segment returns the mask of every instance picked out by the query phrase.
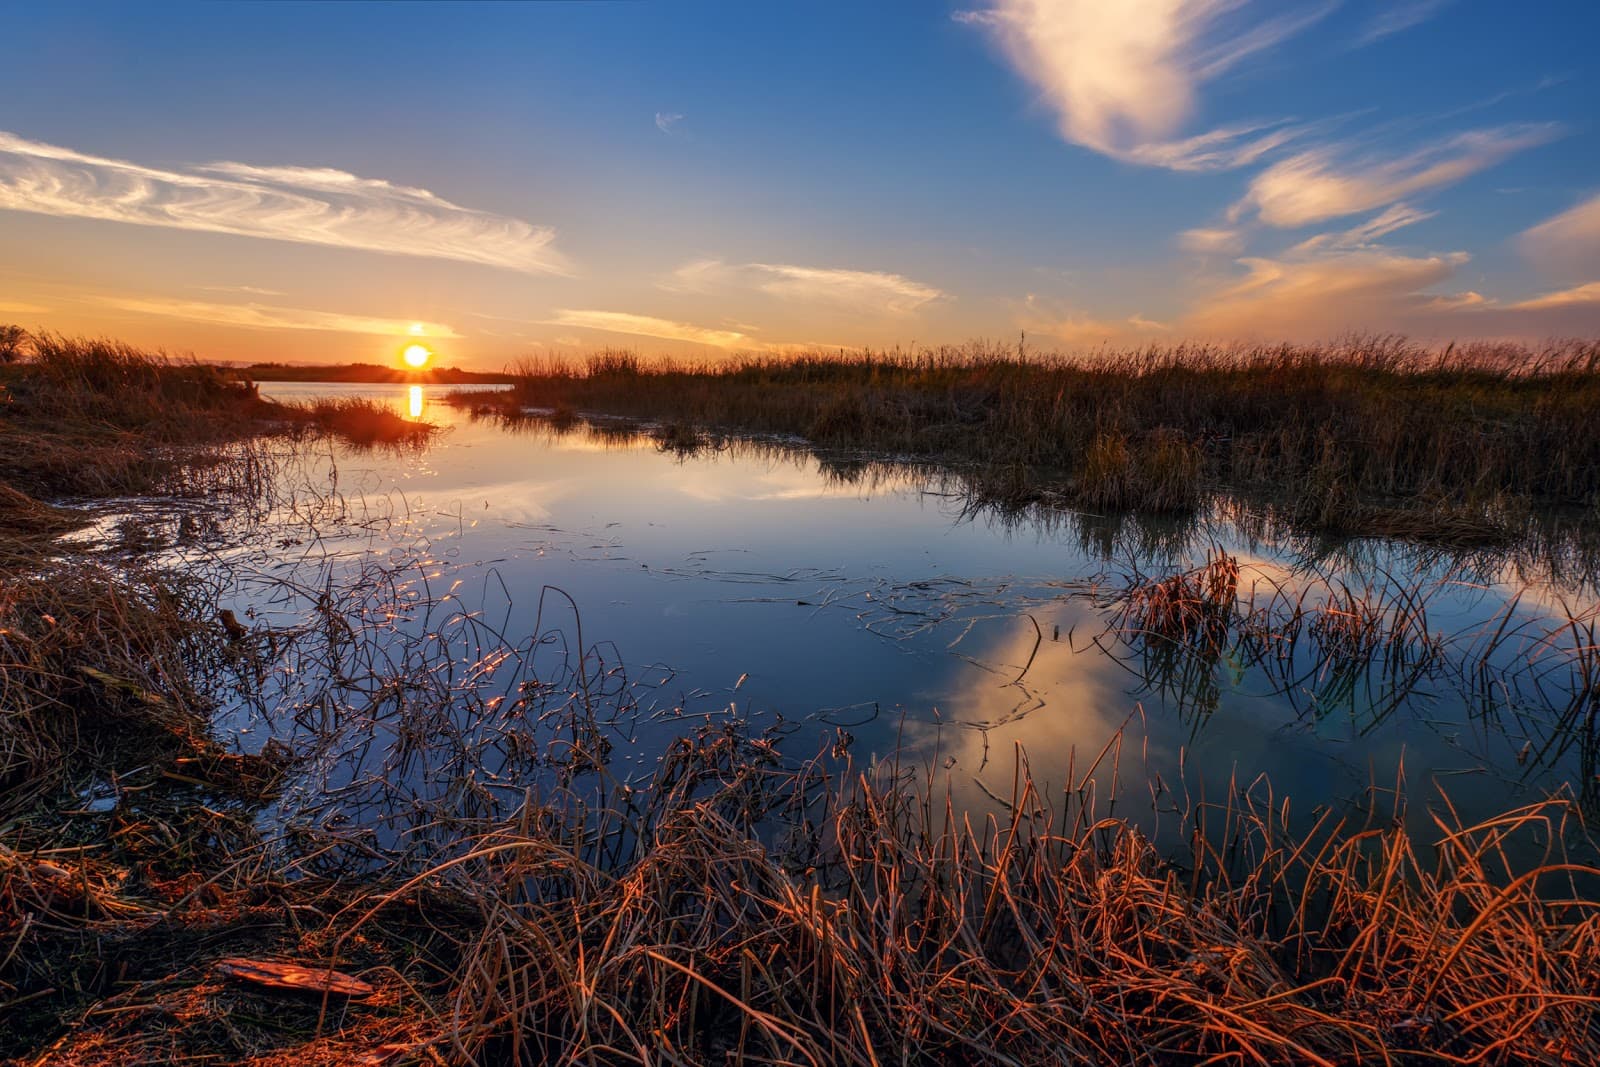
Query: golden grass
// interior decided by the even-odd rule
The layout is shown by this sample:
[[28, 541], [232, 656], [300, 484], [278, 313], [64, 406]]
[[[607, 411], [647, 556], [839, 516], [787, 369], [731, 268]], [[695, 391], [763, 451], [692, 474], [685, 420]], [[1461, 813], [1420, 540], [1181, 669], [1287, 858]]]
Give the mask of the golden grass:
[[[112, 865], [0, 852], [0, 900], [12, 904], [11, 954], [28, 959], [41, 938], [95, 937], [111, 961], [177, 922], [172, 938], [199, 923], [213, 934], [179, 941], [170, 973], [135, 964], [136, 979], [49, 1046], [39, 1063], [182, 1062], [212, 1054], [252, 1063], [375, 1062], [522, 1063], [1124, 1063], [1579, 1062], [1599, 1052], [1600, 871], [1561, 852], [1576, 833], [1571, 805], [1553, 799], [1465, 827], [1443, 806], [1433, 840], [1418, 840], [1381, 813], [1355, 823], [1325, 813], [1297, 832], [1287, 827], [1288, 803], [1258, 787], [1182, 817], [1194, 829], [1191, 854], [1176, 862], [1134, 827], [1039, 792], [1020, 753], [1006, 817], [975, 822], [891, 763], [821, 781], [814, 772], [781, 775], [722, 733], [692, 742], [673, 768], [696, 788], [669, 788], [643, 813], [624, 804], [585, 819], [534, 798], [446, 860], [414, 874], [374, 872], [364, 880], [279, 882], [246, 858], [213, 876], [206, 892], [137, 888]], [[210, 965], [238, 947], [359, 974], [380, 990], [370, 1003], [274, 1000], [221, 982]], [[792, 812], [786, 848], [758, 831], [751, 795], [767, 798], [759, 813]]]

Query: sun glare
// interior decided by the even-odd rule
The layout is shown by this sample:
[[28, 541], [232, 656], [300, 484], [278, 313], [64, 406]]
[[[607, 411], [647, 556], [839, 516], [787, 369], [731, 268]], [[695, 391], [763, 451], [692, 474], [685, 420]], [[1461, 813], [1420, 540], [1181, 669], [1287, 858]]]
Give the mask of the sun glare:
[[420, 369], [426, 366], [433, 354], [426, 346], [419, 344], [413, 344], [406, 347], [401, 354], [405, 363], [413, 368]]

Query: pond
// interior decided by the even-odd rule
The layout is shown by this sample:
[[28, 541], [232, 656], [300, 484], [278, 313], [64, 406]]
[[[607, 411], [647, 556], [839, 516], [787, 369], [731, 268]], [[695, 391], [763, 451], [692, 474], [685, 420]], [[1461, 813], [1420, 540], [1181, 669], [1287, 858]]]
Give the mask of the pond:
[[[874, 457], [818, 455], [794, 441], [724, 441], [689, 450], [612, 421], [486, 418], [426, 387], [263, 384], [273, 399], [366, 395], [444, 427], [425, 449], [362, 452], [323, 443], [279, 456], [278, 496], [210, 560], [228, 566], [235, 611], [272, 637], [253, 692], [237, 694], [218, 723], [232, 742], [257, 750], [277, 738], [318, 751], [276, 814], [371, 830], [380, 844], [447, 827], [453, 814], [489, 812], [543, 785], [558, 747], [567, 773], [643, 788], [674, 738], [746, 722], [751, 739], [788, 759], [897, 760], [974, 818], [1009, 811], [1020, 758], [1044, 796], [1069, 796], [1084, 810], [1126, 818], [1174, 842], [1197, 804], [1249, 803], [1305, 824], [1324, 808], [1359, 822], [1398, 818], [1425, 838], [1437, 835], [1434, 817], [1473, 822], [1556, 793], [1596, 810], [1596, 598], [1589, 571], [1565, 544], [1466, 553], [1383, 541], [1325, 542], [1291, 533], [1222, 500], [1193, 522], [1160, 523], [1043, 508], [1005, 512], [975, 508], [956, 478]], [[1161, 590], [1204, 596], [1211, 581], [1222, 610], [1171, 605]], [[517, 718], [545, 725], [538, 756], [520, 749]]]

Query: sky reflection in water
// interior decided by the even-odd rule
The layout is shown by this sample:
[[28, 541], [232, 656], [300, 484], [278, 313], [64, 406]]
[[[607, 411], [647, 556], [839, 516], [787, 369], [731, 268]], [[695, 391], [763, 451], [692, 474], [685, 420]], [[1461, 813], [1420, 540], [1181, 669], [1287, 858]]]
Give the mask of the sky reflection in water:
[[[1017, 522], [963, 514], [960, 500], [915, 477], [867, 476], [854, 483], [829, 474], [814, 457], [770, 448], [712, 451], [684, 459], [626, 434], [510, 432], [410, 388], [265, 384], [263, 393], [288, 400], [333, 393], [375, 396], [449, 427], [437, 445], [411, 455], [332, 453], [340, 492], [386, 522], [267, 554], [276, 573], [421, 548], [441, 590], [461, 580], [456, 596], [513, 641], [528, 637], [542, 586], [559, 586], [578, 606], [586, 642], [608, 642], [651, 707], [683, 708], [686, 723], [732, 706], [759, 722], [796, 723], [784, 744], [793, 755], [809, 755], [847, 729], [858, 761], [899, 748], [939, 774], [958, 808], [991, 812], [1010, 793], [1016, 747], [1024, 749], [1034, 778], [1053, 792], [1091, 784], [1100, 808], [1175, 834], [1175, 819], [1155, 815], [1242, 789], [1307, 814], [1317, 805], [1386, 811], [1403, 762], [1412, 827], [1430, 829], [1424, 804], [1442, 785], [1464, 818], [1474, 820], [1561, 788], [1593, 792], [1592, 742], [1551, 727], [1560, 703], [1576, 696], [1570, 674], [1549, 674], [1541, 700], [1486, 716], [1470, 709], [1454, 674], [1427, 678], [1392, 712], [1362, 679], [1342, 698], [1317, 701], [1315, 677], [1285, 695], [1271, 673], [1230, 651], [1199, 671], [1203, 686], [1164, 687], [1134, 647], [1104, 635], [1110, 611], [1088, 594], [1117, 588], [1131, 569], [1158, 575], [1202, 562], [1213, 543], [1228, 549], [1252, 578], [1296, 583], [1292, 547], [1256, 544], [1226, 521], [1191, 539], [1182, 557], [1137, 551], [1094, 519]], [[1445, 584], [1427, 602], [1430, 631], [1480, 635], [1520, 585]], [[1593, 595], [1543, 586], [1523, 596], [1521, 615], [1593, 604]], [[646, 775], [670, 726], [615, 754], [618, 776]], [[1529, 636], [1499, 650], [1497, 663], [1515, 666], [1532, 652], [1558, 662]], [[1380, 549], [1371, 556], [1403, 585], [1416, 576], [1401, 552]], [[1334, 568], [1351, 585], [1379, 573]], [[308, 463], [308, 480], [327, 479], [326, 464]], [[1553, 731], [1570, 743], [1544, 748]]]

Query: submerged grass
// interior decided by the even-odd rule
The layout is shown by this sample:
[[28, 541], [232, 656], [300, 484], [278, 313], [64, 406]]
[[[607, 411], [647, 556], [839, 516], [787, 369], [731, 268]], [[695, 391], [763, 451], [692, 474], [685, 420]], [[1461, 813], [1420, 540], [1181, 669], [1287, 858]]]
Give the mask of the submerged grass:
[[[1432, 841], [1414, 838], [1392, 811], [1295, 819], [1261, 781], [1173, 811], [1191, 844], [1179, 857], [1085, 799], [1100, 758], [1047, 792], [1017, 752], [1013, 787], [992, 818], [957, 810], [934, 774], [885, 760], [854, 767], [842, 732], [814, 760], [786, 763], [770, 740], [733, 719], [682, 726], [648, 781], [616, 782], [607, 767], [607, 737], [635, 729], [611, 654], [540, 623], [519, 643], [445, 596], [429, 601], [378, 573], [302, 591], [309, 622], [296, 631], [246, 625], [220, 611], [221, 589], [197, 577], [88, 557], [39, 537], [0, 566], [0, 1053], [24, 1064], [835, 1063], [1591, 1062], [1600, 1051], [1600, 875], [1573, 803], [1559, 796], [1469, 827], [1442, 807]], [[0, 469], [18, 494], [101, 484], [121, 493], [188, 484], [194, 470], [238, 461], [205, 448], [258, 429], [344, 420], [345, 412], [285, 416], [237, 387], [173, 378], [112, 351], [7, 378], [6, 433], [57, 423], [126, 457], [78, 483], [27, 456]], [[1237, 620], [1238, 565], [1217, 555], [1202, 570], [1147, 584], [1131, 597], [1138, 625], [1210, 655]], [[306, 808], [307, 818], [268, 840], [256, 813], [298, 764], [324, 764], [338, 736], [365, 751], [382, 735], [381, 769]], [[360, 975], [371, 996], [305, 995], [238, 982], [223, 961], [241, 955]], [[244, 757], [211, 741], [208, 714], [226, 686], [248, 690], [286, 737]], [[1359, 658], [1384, 645], [1378, 620], [1333, 600], [1322, 639]], [[401, 814], [406, 829], [394, 842], [337, 818], [358, 784]], [[380, 648], [373, 619], [415, 621], [413, 644]], [[1107, 486], [1131, 469], [1108, 442], [1101, 460]], [[668, 424], [661, 447], [689, 447], [693, 428]], [[531, 661], [564, 648], [559, 668]], [[25, 504], [44, 523], [56, 508]], [[451, 630], [473, 639], [466, 659]]]
[[1253, 495], [1310, 528], [1465, 543], [1506, 539], [1531, 507], [1595, 508], [1600, 500], [1600, 443], [1588, 426], [1600, 404], [1600, 346], [1576, 342], [1531, 349], [1513, 345], [1466, 345], [1432, 351], [1395, 337], [1363, 337], [1321, 346], [1234, 347], [1179, 345], [1073, 359], [980, 345], [927, 351], [744, 358], [705, 364], [648, 363], [627, 352], [607, 352], [582, 365], [528, 364], [509, 400], [516, 407], [607, 412], [727, 431], [798, 435], [818, 445], [940, 459], [971, 468], [1021, 497], [1044, 492], [1063, 502], [1093, 509], [1192, 510], [1218, 488]]

